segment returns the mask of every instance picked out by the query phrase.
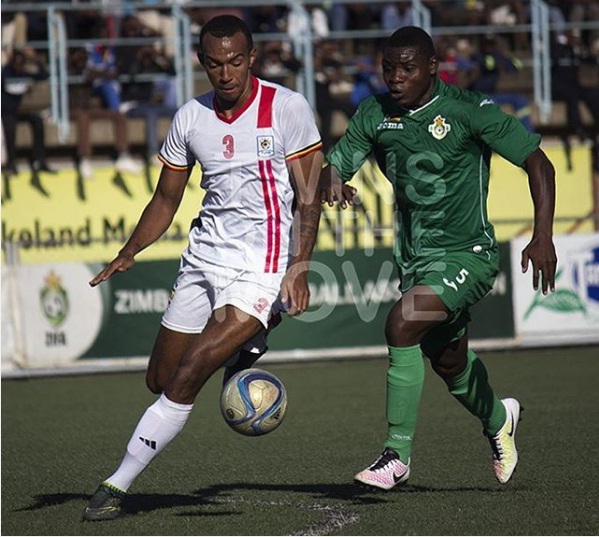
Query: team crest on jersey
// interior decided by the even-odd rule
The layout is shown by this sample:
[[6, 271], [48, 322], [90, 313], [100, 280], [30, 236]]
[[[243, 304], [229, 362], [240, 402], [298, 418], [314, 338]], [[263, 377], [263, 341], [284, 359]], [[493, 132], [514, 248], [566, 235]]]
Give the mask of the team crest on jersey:
[[446, 122], [445, 118], [439, 115], [433, 120], [433, 123], [428, 126], [428, 130], [436, 140], [442, 140], [451, 129], [451, 125]]
[[257, 137], [257, 151], [258, 157], [265, 158], [274, 156], [274, 136], [270, 135], [263, 135]]
[[404, 126], [401, 122], [401, 116], [390, 116], [392, 117], [386, 116], [382, 122], [377, 125], [377, 130], [403, 130]]

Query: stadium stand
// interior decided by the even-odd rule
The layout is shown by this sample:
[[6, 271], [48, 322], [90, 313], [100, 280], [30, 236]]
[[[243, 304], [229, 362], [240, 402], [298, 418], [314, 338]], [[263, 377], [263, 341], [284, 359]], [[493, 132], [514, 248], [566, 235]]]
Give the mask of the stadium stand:
[[[515, 14], [511, 2], [494, 2], [481, 12], [476, 2], [446, 0], [435, 2], [422, 2], [432, 15], [432, 33], [436, 38], [467, 35], [474, 42], [486, 34], [502, 35], [516, 49], [523, 66], [518, 71], [502, 74], [498, 84], [498, 91], [520, 93], [531, 103], [531, 118], [536, 130], [546, 136], [566, 137], [576, 133], [569, 132], [566, 102], [552, 101], [548, 121], [542, 121], [539, 104], [534, 102], [534, 64], [532, 40], [531, 2], [517, 2]], [[67, 50], [83, 46], [82, 32], [89, 17], [100, 13], [107, 18], [110, 43], [115, 46], [147, 45], [147, 38], [129, 41], [119, 35], [120, 24], [135, 11], [145, 20], [151, 17], [170, 20], [179, 12], [192, 35], [190, 43], [192, 49], [204, 19], [213, 11], [196, 2], [152, 3], [152, 10], [142, 7], [128, 7], [126, 2], [115, 2], [108, 7], [102, 3], [81, 5], [57, 3], [67, 22]], [[381, 14], [395, 7], [386, 2], [369, 1], [361, 12], [356, 5], [335, 2], [326, 10], [331, 30], [326, 40], [341, 48], [347, 61], [343, 68], [349, 81], [356, 73], [356, 56], [374, 52], [375, 42], [389, 33], [384, 27]], [[597, 61], [599, 22], [583, 10], [564, 11], [554, 2], [549, 2], [551, 30], [555, 32], [572, 29], [580, 35], [592, 61], [579, 66], [579, 77], [582, 88], [599, 87], [599, 78]], [[44, 35], [40, 20], [46, 20], [52, 8], [44, 8], [26, 18], [24, 32], [19, 4], [3, 4], [3, 26], [9, 29], [8, 35], [18, 35], [10, 40], [3, 35], [3, 58], [15, 46], [29, 45], [50, 58], [52, 35]], [[69, 136], [64, 139], [49, 112], [52, 103], [51, 90], [57, 74], [50, 69], [52, 81], [38, 84], [23, 99], [22, 110], [44, 112], [47, 150], [50, 157], [71, 156], [75, 148], [76, 130], [71, 122], [69, 126]], [[279, 42], [296, 49], [302, 36], [289, 36], [286, 27], [290, 10], [282, 7], [275, 9], [270, 5], [251, 7], [248, 0], [240, 0], [238, 10], [254, 25], [258, 45], [267, 46], [269, 42]], [[187, 87], [188, 94], [198, 94], [210, 87], [191, 49], [187, 57], [174, 62], [175, 74], [179, 88]], [[115, 141], [109, 120], [96, 120], [93, 131], [94, 154], [111, 155]], [[131, 152], [142, 155], [146, 150], [146, 131], [143, 118], [130, 116], [127, 120]], [[297, 57], [303, 68], [290, 73], [286, 80], [295, 80], [296, 89], [313, 88], [316, 71], [310, 69], [313, 65], [298, 53]], [[31, 136], [26, 128], [17, 128], [17, 156], [25, 159], [31, 147]], [[334, 139], [344, 130], [347, 120], [346, 111], [333, 110], [329, 136]], [[580, 113], [584, 131], [597, 138], [597, 126], [588, 108], [581, 103]], [[154, 44], [172, 52], [181, 36], [161, 36], [156, 32]], [[169, 123], [169, 117], [159, 118], [156, 135], [162, 140]], [[315, 55], [324, 46], [322, 38], [313, 36], [310, 51]], [[179, 89], [179, 104], [186, 93]], [[70, 77], [68, 83], [73, 86], [78, 82]], [[473, 21], [477, 26], [459, 26]], [[410, 19], [419, 22], [413, 13]]]

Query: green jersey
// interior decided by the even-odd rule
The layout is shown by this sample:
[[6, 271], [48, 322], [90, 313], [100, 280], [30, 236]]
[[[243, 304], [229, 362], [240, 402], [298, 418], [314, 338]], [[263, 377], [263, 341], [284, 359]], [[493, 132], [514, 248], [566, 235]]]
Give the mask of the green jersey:
[[371, 154], [394, 188], [398, 229], [395, 254], [398, 264], [404, 268], [440, 258], [447, 252], [466, 251], [478, 253], [497, 247], [494, 230], [487, 217], [487, 200], [492, 150], [519, 167], [540, 144], [540, 135], [529, 133], [515, 117], [504, 112], [486, 95], [460, 89], [437, 80], [429, 103], [415, 110], [405, 109], [397, 105], [389, 94], [375, 95], [363, 101], [349, 123], [346, 133], [327, 155], [328, 162], [337, 170], [344, 181], [349, 181]]

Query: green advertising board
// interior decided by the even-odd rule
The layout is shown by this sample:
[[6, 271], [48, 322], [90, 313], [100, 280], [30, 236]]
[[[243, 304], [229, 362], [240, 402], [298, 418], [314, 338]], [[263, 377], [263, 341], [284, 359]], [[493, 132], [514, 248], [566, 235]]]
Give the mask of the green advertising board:
[[[293, 318], [285, 316], [284, 320], [269, 336], [269, 348], [274, 351], [310, 350], [385, 346], [384, 325], [388, 311], [398, 298], [398, 279], [390, 247], [369, 250], [357, 249], [341, 252], [317, 252], [313, 257], [310, 276], [311, 306], [301, 317]], [[117, 275], [103, 285], [104, 311], [102, 326], [96, 341], [82, 358], [136, 357], [149, 355], [178, 270], [178, 260], [138, 262], [129, 272]], [[514, 335], [511, 290], [509, 243], [501, 246], [501, 269], [494, 290], [472, 309], [473, 319], [470, 330], [471, 339], [510, 338]]]

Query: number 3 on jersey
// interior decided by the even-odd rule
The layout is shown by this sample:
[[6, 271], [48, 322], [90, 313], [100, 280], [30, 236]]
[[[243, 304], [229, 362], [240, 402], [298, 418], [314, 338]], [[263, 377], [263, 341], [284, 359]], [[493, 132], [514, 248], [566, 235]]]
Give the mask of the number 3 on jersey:
[[227, 159], [232, 159], [234, 155], [235, 151], [234, 144], [234, 139], [232, 135], [228, 134], [223, 137], [222, 141], [223, 147], [224, 145], [223, 156]]

